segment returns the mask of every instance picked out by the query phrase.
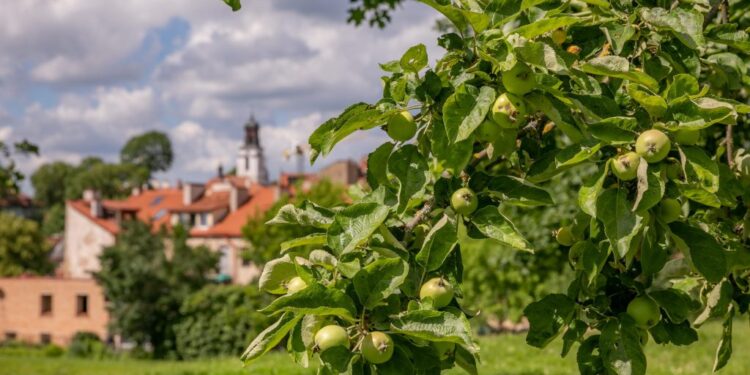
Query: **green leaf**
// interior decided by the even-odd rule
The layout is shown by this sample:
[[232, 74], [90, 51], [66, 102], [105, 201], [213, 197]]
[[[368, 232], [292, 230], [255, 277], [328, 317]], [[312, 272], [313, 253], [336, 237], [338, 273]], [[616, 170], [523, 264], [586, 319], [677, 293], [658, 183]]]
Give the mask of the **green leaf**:
[[622, 79], [641, 84], [652, 90], [658, 90], [659, 86], [657, 81], [648, 75], [640, 71], [630, 70], [630, 65], [627, 59], [619, 56], [611, 56], [596, 57], [580, 65], [580, 69], [585, 72], [591, 74], [608, 76]]
[[636, 84], [631, 84], [627, 86], [627, 91], [631, 98], [640, 104], [649, 114], [653, 118], [660, 118], [667, 110], [667, 104], [664, 98], [660, 96], [650, 94], [645, 91], [640, 89]]
[[693, 265], [709, 282], [718, 283], [727, 274], [727, 269], [725, 252], [720, 245], [711, 235], [696, 227], [680, 222], [675, 222], [670, 224], [670, 228], [673, 234], [679, 238], [682, 243], [678, 243], [679, 247], [688, 251]]
[[703, 311], [697, 316], [693, 322], [694, 327], [699, 327], [709, 320], [709, 319], [725, 315], [730, 307], [732, 300], [734, 290], [730, 282], [724, 280], [713, 287], [713, 288], [706, 297], [706, 305]]
[[733, 23], [725, 23], [727, 24], [711, 25], [706, 31], [706, 38], [710, 41], [717, 43], [721, 43], [746, 53], [750, 52], [750, 37], [745, 30], [737, 30], [738, 25]]
[[477, 361], [476, 356], [471, 353], [467, 350], [460, 346], [456, 346], [455, 357], [456, 364], [460, 367], [467, 373], [470, 375], [478, 375], [477, 365]]
[[530, 324], [530, 328], [527, 334], [526, 341], [529, 345], [540, 348], [543, 348], [556, 338], [564, 326], [570, 323], [573, 317], [575, 303], [568, 297], [562, 294], [549, 294], [540, 300], [532, 303], [524, 309], [524, 314], [528, 319]]
[[696, 49], [705, 45], [705, 40], [703, 34], [703, 23], [704, 19], [702, 14], [696, 10], [687, 10], [683, 8], [677, 8], [669, 10], [661, 8], [656, 7], [652, 8], [641, 8], [640, 13], [640, 17], [658, 30], [664, 30], [672, 32], [676, 38], [691, 49]]
[[489, 181], [487, 187], [491, 194], [500, 196], [503, 200], [504, 204], [526, 207], [530, 207], [550, 205], [555, 203], [548, 191], [537, 186], [523, 179], [512, 176], [496, 176]]
[[333, 148], [336, 144], [357, 130], [366, 130], [378, 126], [384, 125], [388, 114], [381, 111], [365, 103], [358, 103], [349, 107], [340, 115], [327, 121], [316, 129], [310, 136], [308, 141], [312, 149], [310, 158], [311, 162], [315, 161], [319, 155], [327, 155]]
[[718, 346], [713, 367], [713, 372], [716, 372], [723, 368], [728, 362], [732, 354], [732, 329], [734, 317], [734, 310], [730, 304], [729, 310], [730, 309], [723, 324], [722, 338]]
[[236, 12], [237, 11], [241, 9], [241, 1], [239, 0], [223, 0], [227, 5], [231, 7], [232, 10]]
[[326, 370], [325, 374], [337, 375], [340, 374], [351, 374], [351, 365], [353, 354], [349, 349], [342, 346], [337, 346], [328, 349], [320, 353], [320, 357], [323, 367], [321, 370]]
[[682, 323], [676, 324], [666, 320], [662, 320], [649, 330], [651, 334], [657, 344], [671, 343], [678, 346], [686, 346], [698, 341], [698, 333], [690, 325], [689, 321], [683, 321]]
[[589, 241], [579, 241], [573, 245], [569, 252], [575, 252], [581, 254], [579, 260], [582, 266], [589, 285], [593, 282], [602, 270], [609, 255], [609, 248], [606, 246], [597, 246]]
[[667, 242], [667, 238], [662, 231], [657, 231], [654, 226], [648, 226], [644, 229], [640, 248], [641, 252], [640, 262], [641, 262], [642, 273], [647, 276], [655, 274], [661, 270], [667, 262], [668, 250], [671, 245]]
[[385, 221], [389, 211], [388, 207], [377, 203], [369, 202], [354, 204], [338, 212], [334, 218], [333, 224], [328, 228], [327, 235], [327, 245], [333, 249], [335, 254], [339, 255], [347, 253], [353, 250], [363, 242], [369, 238], [372, 233]]
[[354, 277], [353, 282], [355, 290], [361, 302], [365, 307], [370, 309], [376, 306], [383, 300], [398, 290], [403, 283], [409, 271], [409, 265], [400, 258], [381, 258], [369, 264], [360, 270]]
[[568, 68], [567, 64], [554, 48], [548, 44], [541, 42], [526, 41], [519, 47], [514, 48], [514, 51], [520, 59], [531, 65], [535, 65], [543, 68], [555, 73], [560, 73], [567, 72]]
[[330, 289], [318, 283], [312, 283], [303, 289], [295, 293], [279, 297], [266, 307], [259, 311], [270, 314], [293, 312], [297, 314], [305, 314], [329, 316], [332, 315], [349, 321], [353, 321], [357, 311], [354, 303], [348, 295], [337, 289]]
[[394, 143], [387, 142], [378, 147], [374, 152], [370, 153], [367, 159], [367, 181], [371, 188], [374, 189], [381, 185], [389, 186], [390, 182], [387, 176], [387, 162], [394, 147]]
[[242, 355], [241, 359], [246, 364], [250, 363], [278, 345], [287, 334], [303, 316], [296, 316], [291, 313], [284, 313], [278, 320], [255, 337]]
[[604, 231], [618, 257], [624, 258], [631, 248], [631, 242], [638, 232], [642, 219], [640, 216], [636, 216], [630, 209], [631, 205], [627, 199], [627, 192], [623, 189], [612, 188], [604, 191], [599, 197], [596, 204], [597, 219], [601, 221], [604, 227]]
[[534, 162], [529, 168], [526, 178], [529, 182], [536, 183], [543, 182], [572, 167], [588, 161], [590, 157], [594, 155], [602, 147], [601, 143], [584, 142], [571, 145], [563, 149], [556, 149], [544, 155]]
[[463, 13], [458, 8], [451, 4], [445, 5], [441, 4], [444, 2], [437, 0], [418, 0], [421, 2], [433, 8], [444, 15], [447, 19], [451, 21], [459, 32], [462, 32], [467, 29], [468, 23]]
[[606, 163], [599, 168], [597, 172], [588, 178], [579, 189], [578, 204], [582, 211], [590, 216], [595, 217], [597, 216], [596, 211], [596, 203], [602, 191], [604, 181], [607, 176], [609, 168], [609, 163]]
[[333, 211], [306, 200], [298, 208], [291, 204], [284, 205], [271, 220], [267, 221], [266, 224], [271, 225], [277, 224], [296, 225], [324, 229], [328, 228], [332, 222], [334, 215]]
[[570, 138], [574, 142], [580, 142], [584, 140], [583, 134], [576, 126], [576, 121], [571, 115], [570, 105], [562, 102], [559, 98], [548, 94], [536, 92], [533, 92], [526, 95], [528, 105], [532, 111], [541, 111], [562, 130], [564, 134]]
[[327, 236], [323, 233], [317, 233], [297, 238], [280, 243], [280, 250], [282, 254], [293, 248], [302, 246], [315, 245], [322, 245], [326, 244]]
[[288, 255], [284, 255], [283, 257], [271, 260], [265, 264], [259, 278], [259, 289], [274, 294], [285, 294], [287, 291], [285, 287], [285, 282], [297, 275], [295, 266]]
[[456, 176], [463, 170], [470, 160], [473, 153], [474, 136], [460, 142], [452, 143], [446, 131], [444, 122], [439, 119], [431, 122], [432, 125], [430, 129], [431, 149], [433, 155], [444, 169], [449, 171]]
[[303, 318], [296, 324], [289, 334], [287, 341], [287, 352], [290, 353], [296, 363], [305, 368], [309, 367], [309, 362], [312, 355], [312, 351], [308, 349], [304, 342], [303, 336], [303, 332], [305, 328], [305, 322]]
[[546, 17], [539, 19], [539, 20], [529, 24], [521, 26], [512, 31], [512, 32], [520, 35], [528, 39], [534, 38], [538, 36], [557, 29], [566, 27], [583, 21], [585, 18], [569, 16], [559, 16], [557, 17]]
[[422, 192], [430, 178], [430, 174], [427, 162], [416, 146], [412, 144], [407, 144], [393, 152], [388, 160], [388, 172], [395, 176], [399, 183], [398, 194], [398, 212], [404, 212], [408, 206], [409, 200], [416, 195]]
[[613, 144], [627, 144], [632, 143], [637, 136], [638, 120], [632, 117], [625, 117], [617, 116], [607, 118], [595, 123], [589, 124], [588, 128], [592, 136], [600, 140]]
[[660, 307], [665, 310], [670, 320], [674, 323], [680, 323], [686, 320], [699, 304], [692, 300], [690, 296], [682, 290], [671, 288], [668, 289], [649, 292], [650, 297], [655, 300]]
[[670, 104], [675, 101], [682, 98], [696, 96], [700, 91], [700, 86], [696, 78], [688, 74], [677, 74], [672, 79], [672, 80], [664, 94], [666, 101]]
[[446, 100], [443, 106], [443, 119], [448, 136], [451, 141], [455, 143], [469, 138], [477, 127], [483, 122], [495, 98], [495, 90], [488, 86], [484, 86], [479, 90], [475, 87], [467, 84], [463, 84], [457, 88], [455, 92]]
[[671, 103], [668, 112], [668, 116], [671, 116], [678, 124], [666, 127], [670, 130], [675, 130], [679, 128], [690, 130], [699, 130], [718, 123], [723, 123], [732, 124], [736, 123], [737, 113], [734, 107], [731, 103], [707, 97], [687, 100], [677, 100], [673, 103]]
[[472, 223], [477, 229], [483, 235], [517, 249], [530, 252], [534, 252], [527, 240], [523, 237], [509, 220], [502, 214], [498, 208], [494, 206], [485, 206], [475, 212], [472, 217]]
[[639, 375], [646, 374], [646, 359], [640, 341], [640, 335], [634, 321], [626, 315], [619, 320], [611, 320], [603, 326], [599, 342], [600, 352], [605, 366], [609, 372], [619, 375]]
[[417, 73], [422, 69], [427, 66], [428, 59], [427, 52], [426, 48], [424, 44], [419, 44], [409, 48], [406, 52], [401, 58], [399, 63], [403, 70], [412, 72]]
[[661, 175], [661, 167], [658, 165], [648, 164], [642, 157], [637, 170], [637, 186], [636, 197], [633, 206], [633, 211], [638, 212], [644, 212], [655, 206], [661, 201], [666, 189], [666, 185]]
[[679, 148], [685, 156], [686, 163], [685, 168], [687, 175], [688, 182], [695, 184], [705, 191], [712, 193], [718, 192], [720, 179], [719, 172], [719, 168], [717, 162], [709, 157], [701, 148], [693, 146], [688, 146]]
[[391, 321], [391, 328], [395, 333], [423, 340], [434, 341], [451, 342], [462, 345], [472, 353], [476, 353], [479, 349], [472, 336], [470, 324], [462, 312], [456, 311], [415, 310], [404, 312]]
[[417, 262], [426, 268], [429, 273], [440, 268], [456, 245], [457, 241], [457, 228], [454, 220], [444, 215], [432, 228], [426, 236], [421, 249], [415, 258]]

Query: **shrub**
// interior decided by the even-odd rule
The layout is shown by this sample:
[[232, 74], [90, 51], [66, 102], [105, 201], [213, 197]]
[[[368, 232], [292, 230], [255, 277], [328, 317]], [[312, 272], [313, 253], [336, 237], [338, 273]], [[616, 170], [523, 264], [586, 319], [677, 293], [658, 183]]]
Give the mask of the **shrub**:
[[105, 344], [96, 333], [82, 331], [84, 332], [77, 332], [72, 339], [68, 349], [68, 355], [77, 358], [83, 358], [100, 359], [108, 356], [109, 352]]

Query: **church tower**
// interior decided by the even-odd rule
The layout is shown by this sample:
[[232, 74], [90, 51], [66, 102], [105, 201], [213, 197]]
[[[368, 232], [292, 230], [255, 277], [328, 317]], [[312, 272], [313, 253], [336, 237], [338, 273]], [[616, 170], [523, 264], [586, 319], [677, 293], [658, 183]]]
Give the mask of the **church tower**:
[[255, 118], [251, 115], [244, 127], [245, 133], [244, 144], [240, 147], [237, 159], [236, 172], [237, 176], [244, 177], [255, 183], [264, 184], [268, 183], [268, 175], [265, 164], [263, 150], [260, 144], [259, 135], [259, 125]]

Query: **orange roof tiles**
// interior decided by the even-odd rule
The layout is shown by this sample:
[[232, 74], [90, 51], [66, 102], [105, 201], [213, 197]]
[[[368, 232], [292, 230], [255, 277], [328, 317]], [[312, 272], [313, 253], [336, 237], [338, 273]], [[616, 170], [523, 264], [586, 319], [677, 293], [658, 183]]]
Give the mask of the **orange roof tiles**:
[[229, 214], [219, 223], [209, 228], [205, 229], [193, 228], [190, 233], [192, 237], [242, 237], [242, 228], [246, 223], [248, 219], [257, 215], [265, 213], [275, 202], [277, 198], [276, 186], [263, 186], [255, 185], [250, 192], [250, 199], [241, 206], [235, 211]]
[[228, 208], [229, 206], [230, 192], [212, 192], [211, 194], [207, 194], [191, 204], [186, 206], [175, 207], [171, 208], [173, 212], [204, 212], [224, 208]]

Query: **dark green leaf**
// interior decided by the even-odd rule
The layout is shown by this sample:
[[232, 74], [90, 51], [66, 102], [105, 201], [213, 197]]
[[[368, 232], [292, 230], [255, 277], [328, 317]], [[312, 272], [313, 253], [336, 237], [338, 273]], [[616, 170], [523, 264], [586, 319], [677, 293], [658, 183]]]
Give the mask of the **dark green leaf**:
[[247, 365], [278, 345], [287, 334], [297, 323], [303, 317], [290, 313], [284, 313], [278, 320], [255, 337], [243, 354], [241, 358]]
[[611, 320], [605, 324], [601, 331], [601, 336], [599, 340], [601, 357], [605, 366], [609, 372], [619, 375], [642, 375], [646, 373], [646, 359], [641, 346], [639, 330], [634, 321], [625, 315], [621, 320]]
[[354, 303], [348, 295], [341, 291], [336, 289], [329, 289], [318, 283], [313, 283], [298, 292], [280, 297], [275, 300], [261, 311], [266, 313], [273, 314], [281, 312], [290, 313], [320, 315], [334, 315], [349, 321], [353, 321], [357, 311]]
[[713, 288], [706, 298], [706, 304], [705, 308], [698, 317], [694, 320], [693, 325], [699, 327], [711, 318], [722, 316], [726, 314], [732, 301], [733, 293], [733, 288], [730, 282], [723, 280], [723, 281], [713, 287]]
[[732, 354], [732, 328], [734, 316], [734, 309], [730, 305], [730, 309], [723, 324], [722, 338], [717, 349], [715, 360], [713, 367], [713, 372], [717, 372], [727, 364]]
[[472, 224], [485, 236], [510, 246], [517, 249], [532, 252], [533, 250], [528, 242], [518, 231], [512, 223], [499, 211], [498, 207], [490, 206], [485, 206], [475, 212], [472, 217]]
[[441, 267], [450, 253], [456, 245], [457, 241], [457, 228], [454, 221], [445, 214], [432, 228], [426, 236], [420, 252], [416, 255], [415, 260], [422, 265], [429, 271], [433, 271]]
[[410, 199], [422, 192], [430, 177], [430, 174], [427, 162], [416, 146], [412, 144], [407, 144], [393, 152], [388, 160], [388, 172], [394, 175], [399, 184], [398, 193], [398, 212], [402, 212], [406, 210]]
[[416, 73], [422, 69], [427, 66], [428, 59], [427, 52], [426, 48], [424, 44], [420, 44], [410, 47], [405, 54], [401, 57], [400, 62], [400, 66], [406, 71], [410, 71]]
[[484, 120], [495, 98], [495, 90], [490, 87], [485, 86], [480, 89], [470, 85], [465, 84], [458, 87], [454, 93], [446, 100], [443, 106], [443, 119], [448, 136], [451, 141], [457, 143], [470, 137], [474, 131]]
[[525, 341], [530, 345], [535, 347], [542, 348], [551, 342], [560, 332], [562, 328], [572, 320], [575, 306], [574, 301], [562, 294], [549, 294], [540, 300], [532, 303], [524, 309], [524, 314], [528, 319], [530, 324], [530, 328]]
[[614, 188], [606, 190], [600, 195], [596, 205], [597, 218], [601, 221], [604, 227], [604, 231], [618, 257], [624, 258], [631, 248], [631, 242], [638, 232], [641, 225], [642, 218], [634, 214], [631, 210], [631, 205], [627, 199], [627, 192], [623, 189], [618, 189]]
[[374, 189], [381, 185], [389, 186], [390, 182], [387, 176], [387, 162], [394, 147], [394, 143], [387, 142], [378, 147], [374, 152], [370, 153], [367, 159], [367, 181], [371, 188]]
[[368, 239], [373, 232], [385, 221], [389, 211], [388, 207], [377, 203], [357, 203], [345, 208], [336, 214], [333, 224], [328, 228], [327, 237], [328, 246], [337, 254], [342, 254], [347, 253], [353, 250], [363, 242]]
[[329, 227], [332, 222], [334, 215], [333, 211], [306, 200], [297, 208], [292, 204], [288, 204], [280, 208], [276, 215], [270, 220], [265, 223], [269, 225], [278, 224], [296, 225], [324, 229]]
[[498, 195], [503, 199], [503, 203], [513, 205], [525, 207], [531, 207], [547, 205], [553, 205], [554, 201], [549, 193], [545, 190], [525, 180], [512, 176], [496, 176], [491, 179], [487, 185], [487, 189], [490, 193]]
[[472, 353], [477, 353], [478, 347], [471, 336], [471, 328], [467, 319], [461, 312], [457, 311], [453, 312], [447, 311], [421, 310], [404, 312], [391, 322], [391, 329], [396, 333], [419, 339], [431, 341], [444, 341], [451, 342], [462, 345]]
[[400, 258], [381, 258], [369, 264], [360, 270], [354, 277], [353, 282], [355, 290], [362, 304], [367, 308], [372, 308], [376, 306], [383, 300], [398, 290], [403, 283], [409, 271], [409, 265]]
[[711, 235], [696, 227], [680, 222], [675, 222], [670, 224], [670, 228], [675, 236], [679, 237], [682, 242], [680, 248], [688, 251], [693, 265], [709, 282], [716, 283], [722, 280], [727, 272], [727, 267], [725, 257], [725, 252], [720, 245]]
[[637, 136], [636, 131], [638, 127], [638, 120], [632, 117], [621, 117], [619, 116], [606, 118], [598, 122], [594, 123], [588, 125], [589, 130], [594, 137], [603, 141], [614, 144], [627, 144], [632, 143]]

